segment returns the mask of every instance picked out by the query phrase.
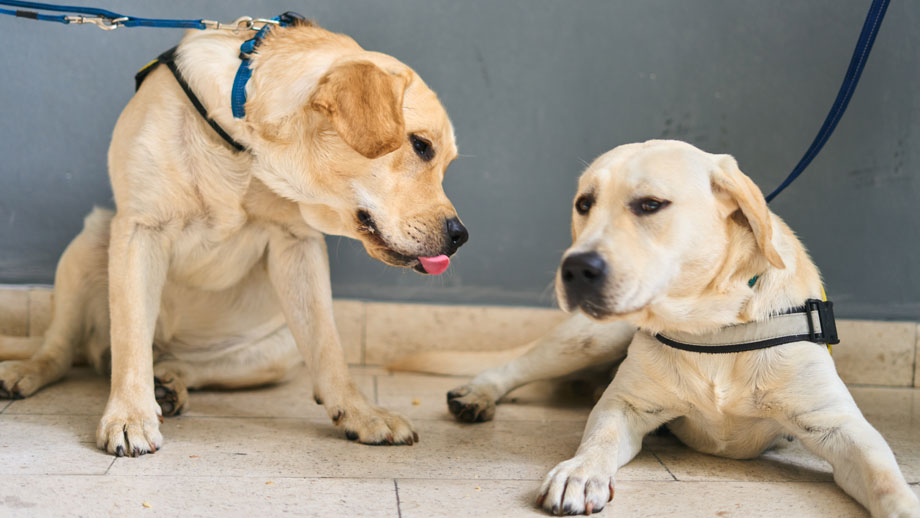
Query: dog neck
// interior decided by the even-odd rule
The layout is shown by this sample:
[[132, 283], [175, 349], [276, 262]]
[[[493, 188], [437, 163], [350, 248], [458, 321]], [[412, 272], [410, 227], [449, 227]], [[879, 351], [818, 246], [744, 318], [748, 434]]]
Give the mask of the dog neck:
[[652, 333], [673, 331], [695, 333], [711, 332], [725, 326], [764, 320], [786, 309], [802, 305], [809, 298], [821, 298], [822, 292], [819, 272], [809, 257], [803, 245], [779, 217], [771, 214], [774, 234], [773, 243], [786, 265], [783, 269], [775, 268], [766, 261], [744, 224], [734, 221], [729, 224], [727, 252], [722, 263], [710, 280], [702, 289], [689, 295], [678, 296], [666, 295], [628, 318], [642, 329]]

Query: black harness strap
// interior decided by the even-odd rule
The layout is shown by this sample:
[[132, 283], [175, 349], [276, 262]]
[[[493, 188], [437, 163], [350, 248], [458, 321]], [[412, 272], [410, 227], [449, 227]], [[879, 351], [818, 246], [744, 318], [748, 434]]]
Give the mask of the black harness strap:
[[198, 112], [215, 132], [235, 150], [238, 152], [246, 151], [246, 147], [236, 141], [215, 121], [209, 117], [206, 109], [184, 79], [175, 63], [175, 59], [177, 47], [173, 47], [162, 54], [155, 60], [143, 68], [135, 75], [136, 89], [137, 90], [152, 70], [159, 64], [165, 64], [169, 69], [188, 98]]
[[[810, 299], [802, 306], [790, 309], [780, 314], [803, 314], [809, 329], [808, 334], [800, 334], [783, 336], [757, 341], [725, 345], [704, 345], [690, 344], [677, 341], [659, 334], [654, 335], [656, 339], [663, 344], [676, 349], [692, 352], [717, 354], [724, 353], [735, 353], [768, 348], [789, 343], [805, 341], [821, 344], [831, 345], [839, 343], [833, 311], [833, 302]], [[820, 332], [816, 332], [811, 315], [815, 311], [820, 325]]]

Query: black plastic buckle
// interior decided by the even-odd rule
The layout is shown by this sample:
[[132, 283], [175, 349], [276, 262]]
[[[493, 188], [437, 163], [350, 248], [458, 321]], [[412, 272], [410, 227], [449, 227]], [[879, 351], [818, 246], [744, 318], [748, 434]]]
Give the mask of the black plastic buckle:
[[[808, 299], [805, 304], [807, 320], [809, 328], [809, 341], [831, 345], [839, 343], [833, 309], [833, 303], [829, 301], [824, 301], [816, 299]], [[814, 323], [811, 316], [812, 311], [816, 311], [821, 328], [821, 333], [816, 333], [814, 327]]]

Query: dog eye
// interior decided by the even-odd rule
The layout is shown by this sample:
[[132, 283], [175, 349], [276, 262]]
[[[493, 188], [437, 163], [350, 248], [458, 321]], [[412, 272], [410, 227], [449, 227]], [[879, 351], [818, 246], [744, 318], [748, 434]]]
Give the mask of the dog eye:
[[431, 142], [414, 134], [410, 134], [409, 139], [416, 154], [424, 161], [429, 161], [433, 159], [434, 155], [434, 151]]
[[593, 196], [589, 195], [582, 195], [577, 198], [575, 204], [575, 208], [578, 214], [582, 215], [586, 215], [589, 211], [593, 205], [594, 201]]
[[640, 216], [649, 215], [659, 211], [660, 210], [670, 204], [670, 201], [649, 197], [634, 200], [630, 205], [630, 210], [635, 214]]

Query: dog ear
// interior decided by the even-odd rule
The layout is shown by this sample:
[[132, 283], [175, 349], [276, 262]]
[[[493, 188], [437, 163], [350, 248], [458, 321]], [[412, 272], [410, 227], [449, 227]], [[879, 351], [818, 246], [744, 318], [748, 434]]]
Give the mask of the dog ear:
[[408, 82], [405, 76], [391, 74], [370, 62], [358, 61], [341, 64], [334, 67], [321, 78], [309, 101], [309, 107], [327, 116], [340, 137], [357, 152], [368, 158], [377, 158], [393, 151], [400, 147], [406, 139], [402, 108], [404, 93]]
[[724, 193], [736, 203], [751, 228], [758, 246], [770, 264], [779, 269], [785, 268], [785, 263], [772, 243], [772, 230], [771, 215], [764, 197], [760, 189], [750, 178], [740, 171], [737, 161], [729, 155], [722, 155], [718, 162], [718, 166], [711, 176], [713, 191]]

